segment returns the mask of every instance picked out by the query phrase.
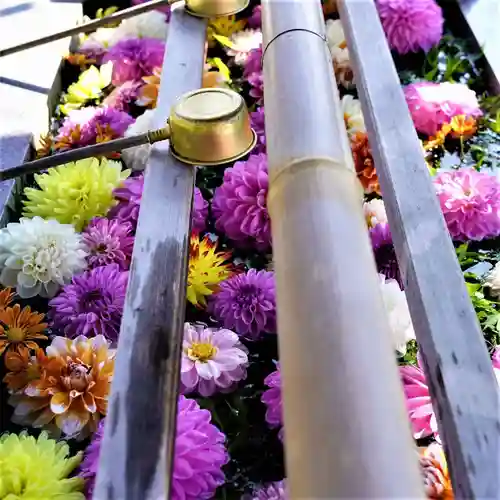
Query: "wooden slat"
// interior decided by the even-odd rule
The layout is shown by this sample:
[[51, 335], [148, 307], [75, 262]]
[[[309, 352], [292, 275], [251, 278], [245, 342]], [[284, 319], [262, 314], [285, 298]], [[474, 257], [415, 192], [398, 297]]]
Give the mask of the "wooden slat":
[[[169, 154], [168, 144], [160, 143], [154, 146], [148, 164], [126, 300], [121, 329], [114, 377], [95, 495], [100, 500], [158, 500], [168, 498], [175, 432], [178, 380], [186, 295], [186, 278], [190, 220], [194, 183], [194, 169], [178, 162]], [[201, 87], [205, 42], [206, 22], [186, 15], [181, 4], [173, 9], [163, 67], [160, 95], [155, 117], [155, 127], [163, 126], [176, 99], [186, 92]]]
[[407, 106], [373, 0], [341, 0], [339, 4], [365, 120], [377, 170], [417, 338], [425, 359], [425, 369], [439, 422], [439, 430], [446, 446], [456, 497], [470, 499], [499, 498], [499, 412], [498, 389], [481, 331], [465, 287], [463, 278]]

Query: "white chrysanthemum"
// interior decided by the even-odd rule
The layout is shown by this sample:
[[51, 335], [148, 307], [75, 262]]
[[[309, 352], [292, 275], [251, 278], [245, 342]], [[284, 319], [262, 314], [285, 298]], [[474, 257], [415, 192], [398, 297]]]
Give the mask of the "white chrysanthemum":
[[486, 278], [485, 283], [484, 283], [490, 290], [491, 295], [496, 298], [500, 298], [500, 263], [497, 263], [493, 269], [489, 273]]
[[380, 286], [386, 311], [389, 321], [394, 346], [396, 350], [402, 354], [406, 354], [406, 345], [409, 340], [415, 339], [415, 335], [406, 299], [405, 292], [401, 290], [396, 280], [392, 279], [388, 279], [383, 275], [379, 273]]
[[367, 222], [368, 227], [371, 228], [380, 223], [388, 223], [385, 206], [382, 200], [378, 199], [371, 199], [373, 200], [364, 203], [363, 207], [365, 218]]
[[233, 44], [233, 49], [227, 49], [227, 53], [230, 57], [234, 57], [234, 62], [238, 65], [244, 65], [247, 58], [251, 50], [257, 49], [261, 46], [263, 39], [261, 30], [247, 29], [235, 33], [231, 35], [230, 39]]
[[[151, 144], [147, 144], [122, 150], [122, 157], [127, 167], [137, 171], [145, 169], [149, 156], [151, 148]], [[136, 119], [135, 123], [129, 126], [124, 135], [127, 137], [147, 132], [153, 128], [154, 109], [146, 110], [146, 111]]]
[[107, 49], [110, 45], [110, 40], [115, 36], [114, 33], [117, 28], [110, 28], [102, 27], [93, 32], [87, 35], [83, 34], [80, 37], [81, 42], [80, 45], [80, 50], [94, 50]]
[[38, 295], [49, 298], [53, 297], [61, 286], [69, 282], [74, 274], [81, 273], [86, 267], [86, 251], [80, 235], [76, 232], [72, 225], [60, 223], [54, 220], [45, 220], [40, 217], [21, 218], [19, 223], [10, 223], [0, 231], [0, 283], [4, 286], [14, 287], [21, 298], [30, 298]]
[[340, 20], [327, 20], [326, 25], [326, 34], [328, 46], [331, 54], [334, 66], [335, 74], [340, 83], [346, 88], [350, 88], [354, 86], [352, 69], [348, 50], [342, 25]]
[[360, 100], [356, 99], [351, 95], [346, 94], [342, 98], [341, 103], [344, 120], [348, 134], [351, 135], [357, 132], [366, 132], [366, 129], [362, 112]]

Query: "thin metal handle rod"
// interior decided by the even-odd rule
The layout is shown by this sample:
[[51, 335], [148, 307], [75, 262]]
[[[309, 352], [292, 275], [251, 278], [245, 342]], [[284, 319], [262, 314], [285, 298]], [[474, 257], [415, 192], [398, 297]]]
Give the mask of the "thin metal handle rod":
[[59, 32], [48, 35], [4, 49], [0, 49], [0, 57], [8, 56], [15, 53], [59, 40], [81, 33], [87, 33], [95, 30], [108, 24], [117, 22], [157, 8], [169, 5], [169, 0], [151, 0], [151, 1], [122, 10], [99, 19], [93, 20]]

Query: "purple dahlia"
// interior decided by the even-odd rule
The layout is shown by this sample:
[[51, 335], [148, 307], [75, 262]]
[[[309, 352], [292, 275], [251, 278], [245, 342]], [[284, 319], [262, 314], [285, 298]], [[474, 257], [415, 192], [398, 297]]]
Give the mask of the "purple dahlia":
[[128, 277], [128, 271], [121, 271], [117, 263], [111, 265], [95, 268], [73, 277], [71, 283], [64, 286], [61, 293], [49, 302], [49, 315], [54, 329], [63, 332], [66, 337], [74, 338], [79, 335], [92, 336], [101, 334], [114, 343], [118, 338], [126, 292]]
[[200, 189], [195, 187], [194, 194], [193, 206], [192, 219], [192, 230], [196, 232], [201, 232], [205, 230], [206, 226], [206, 219], [208, 215], [208, 202], [204, 199]]
[[398, 283], [401, 289], [403, 289], [403, 284], [393, 244], [391, 232], [388, 223], [378, 223], [369, 230], [371, 240], [378, 272], [390, 279], [395, 279]]
[[266, 203], [268, 188], [267, 156], [263, 153], [249, 156], [247, 161], [236, 162], [234, 166], [225, 170], [223, 184], [215, 190], [212, 206], [213, 213], [216, 219], [216, 228], [229, 238], [244, 245], [253, 245], [260, 250], [267, 250], [271, 243], [271, 233], [270, 220]]
[[260, 488], [255, 491], [253, 495], [252, 500], [288, 500], [289, 498], [286, 489], [286, 480], [281, 480], [283, 481], [274, 482]]
[[[217, 488], [225, 482], [225, 478], [222, 468], [228, 461], [228, 455], [224, 445], [225, 435], [216, 428], [211, 422], [211, 415], [209, 411], [201, 409], [196, 402], [181, 395], [178, 401], [177, 422], [174, 465], [172, 480], [171, 500], [203, 500], [212, 498]], [[93, 490], [98, 467], [99, 452], [102, 439], [102, 425], [86, 451], [84, 460], [80, 469], [80, 477], [86, 478], [86, 491], [91, 494]]]
[[127, 112], [129, 111], [131, 105], [135, 102], [138, 97], [141, 84], [140, 82], [128, 81], [117, 87], [103, 100], [103, 105], [120, 111]]
[[276, 331], [276, 298], [274, 272], [268, 271], [251, 269], [246, 273], [238, 274], [220, 283], [218, 292], [212, 295], [210, 306], [210, 310], [217, 320], [223, 324], [224, 328], [235, 331], [240, 335], [255, 339], [259, 337], [261, 333], [272, 333]]
[[261, 24], [262, 24], [261, 18], [262, 6], [260, 5], [256, 5], [253, 9], [251, 16], [248, 19], [248, 24], [250, 28], [259, 29], [261, 28]]
[[243, 77], [247, 80], [251, 87], [250, 96], [257, 100], [257, 102], [261, 102], [263, 97], [264, 87], [262, 69], [262, 46], [257, 49], [253, 49], [248, 55], [245, 62]]
[[[269, 387], [261, 396], [261, 401], [265, 404], [267, 408], [265, 416], [266, 421], [271, 427], [282, 427], [283, 423], [282, 416], [282, 405], [281, 382], [280, 368], [278, 364], [277, 370], [273, 372], [264, 379], [264, 383]], [[283, 438], [283, 429], [281, 428], [279, 434], [281, 441]]]
[[128, 81], [140, 81], [143, 77], [152, 75], [155, 68], [162, 66], [165, 49], [165, 43], [159, 39], [153, 38], [128, 38], [120, 41], [111, 47], [103, 59], [103, 63], [113, 62], [112, 79], [113, 85], [118, 86]]
[[89, 253], [87, 260], [90, 268], [93, 268], [115, 263], [118, 264], [121, 270], [129, 270], [134, 242], [131, 225], [127, 222], [123, 223], [117, 220], [111, 220], [99, 217], [92, 220], [85, 229], [82, 235], [83, 241], [87, 247]]
[[264, 107], [262, 106], [255, 109], [257, 110], [250, 114], [250, 118], [251, 126], [257, 135], [257, 143], [253, 153], [266, 153], [265, 123], [265, 116]]

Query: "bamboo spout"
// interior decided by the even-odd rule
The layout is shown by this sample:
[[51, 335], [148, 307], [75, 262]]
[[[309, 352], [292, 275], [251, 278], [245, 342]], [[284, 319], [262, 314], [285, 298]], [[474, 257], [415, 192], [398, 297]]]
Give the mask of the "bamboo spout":
[[423, 498], [416, 453], [410, 434], [395, 358], [362, 208], [362, 191], [353, 169], [329, 52], [324, 39], [324, 24], [319, 2], [294, 0], [285, 3], [263, 0], [263, 12], [266, 130], [270, 186], [267, 205], [271, 218], [277, 290], [278, 326], [284, 405], [284, 431], [289, 489], [292, 499], [361, 498]]

